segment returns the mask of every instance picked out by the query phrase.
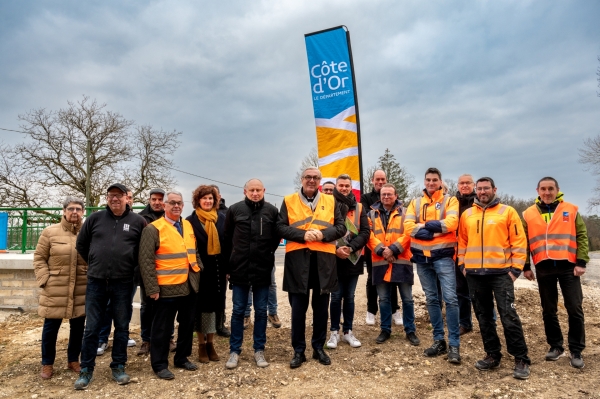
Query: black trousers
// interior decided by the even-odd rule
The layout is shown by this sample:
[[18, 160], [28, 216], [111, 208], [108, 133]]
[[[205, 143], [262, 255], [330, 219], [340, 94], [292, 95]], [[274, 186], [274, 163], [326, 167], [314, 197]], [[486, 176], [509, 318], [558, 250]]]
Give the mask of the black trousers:
[[470, 330], [473, 328], [472, 324], [471, 307], [472, 307], [468, 284], [466, 278], [458, 267], [455, 267], [456, 281], [456, 291], [458, 300], [459, 310], [459, 320], [460, 326]]
[[[303, 353], [306, 348], [305, 332], [306, 328], [306, 312], [308, 308], [310, 296], [309, 297], [310, 289], [308, 294], [289, 293], [288, 296], [291, 309], [291, 327], [292, 345], [295, 352]], [[322, 349], [326, 341], [330, 293], [320, 295], [320, 289], [313, 289], [311, 304], [313, 312], [313, 329], [311, 343], [313, 349]]]
[[573, 353], [581, 353], [585, 347], [585, 338], [584, 315], [582, 305], [583, 297], [580, 277], [573, 275], [574, 266], [571, 264], [562, 264], [558, 263], [557, 266], [543, 267], [536, 268], [536, 273], [541, 301], [543, 318], [547, 342], [552, 347], [557, 347], [563, 349], [564, 340], [557, 315], [558, 293], [557, 282], [560, 286], [568, 316], [568, 339], [569, 351]]
[[[151, 359], [151, 365], [154, 372], [158, 372], [164, 369], [168, 368], [169, 344], [174, 321], [177, 313], [177, 320], [179, 324], [177, 342], [177, 347], [174, 358], [174, 365], [182, 365], [187, 362], [192, 350], [194, 320], [196, 299], [196, 294], [192, 292], [185, 297], [165, 298], [160, 297], [156, 302], [154, 319], [152, 324], [150, 353]], [[153, 299], [148, 298], [149, 301]]]
[[[366, 286], [367, 306], [367, 311], [372, 314], [376, 315], [378, 311], [378, 298], [376, 286], [372, 284], [372, 264], [371, 251], [365, 247], [365, 251], [364, 260], [366, 264], [367, 276]], [[392, 309], [392, 313], [394, 313], [400, 308], [398, 302], [398, 290], [394, 288], [391, 292], [390, 301]]]
[[516, 311], [513, 281], [507, 273], [492, 275], [475, 275], [467, 274], [466, 278], [475, 312], [479, 323], [485, 352], [493, 356], [497, 359], [501, 359], [501, 344], [496, 329], [496, 324], [494, 320], [494, 298], [496, 299], [496, 303], [503, 327], [508, 352], [517, 360], [522, 360], [529, 364], [528, 352], [520, 319]]

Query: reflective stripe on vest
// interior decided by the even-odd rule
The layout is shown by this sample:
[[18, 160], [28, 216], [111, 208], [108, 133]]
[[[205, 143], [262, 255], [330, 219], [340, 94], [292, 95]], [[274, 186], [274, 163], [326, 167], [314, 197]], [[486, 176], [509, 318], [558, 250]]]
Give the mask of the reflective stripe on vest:
[[531, 255], [533, 263], [537, 264], [542, 261], [547, 259], [560, 260], [567, 260], [572, 263], [576, 263], [577, 243], [575, 219], [577, 215], [578, 209], [575, 205], [565, 202], [561, 202], [555, 210], [549, 223], [546, 223], [540, 212], [535, 204], [530, 207], [523, 212], [523, 217], [527, 224], [528, 230], [528, 237]]
[[[315, 206], [315, 211], [313, 212], [310, 206], [303, 201], [300, 197], [301, 193], [294, 193], [284, 198], [288, 215], [288, 221], [290, 226], [303, 230], [314, 229], [322, 230], [334, 226], [335, 201], [333, 195], [324, 195], [319, 193], [315, 200], [318, 200]], [[335, 254], [336, 249], [335, 242], [325, 243], [327, 242], [308, 242], [300, 243], [289, 240], [286, 241], [286, 252], [307, 248], [313, 251], [317, 251]]]
[[173, 285], [185, 283], [188, 278], [188, 273], [190, 266], [196, 273], [200, 270], [197, 263], [196, 254], [196, 241], [191, 224], [186, 220], [182, 220], [183, 237], [173, 225], [163, 217], [151, 223], [158, 229], [160, 241], [159, 247], [155, 254], [155, 261], [158, 285]]
[[[412, 255], [409, 248], [403, 249], [403, 252], [391, 263], [386, 260], [382, 257], [377, 255], [377, 253], [382, 247], [394, 244], [404, 233], [404, 224], [406, 213], [406, 208], [399, 208], [390, 214], [387, 230], [383, 228], [382, 218], [378, 217], [380, 211], [372, 210], [370, 213], [371, 225], [371, 229], [373, 233], [380, 242], [372, 251], [372, 263], [374, 267], [379, 266], [390, 266], [391, 264], [408, 265], [413, 265], [410, 261]], [[402, 215], [398, 214], [401, 209]]]
[[[440, 204], [439, 214], [436, 218], [430, 220], [437, 220], [441, 221], [442, 232], [442, 236], [436, 238], [433, 243], [430, 241], [420, 240], [413, 237], [411, 240], [411, 248], [422, 250], [425, 257], [431, 257], [431, 251], [448, 248], [455, 248], [457, 243], [456, 234], [447, 235], [447, 229], [444, 220], [449, 213], [458, 215], [459, 214], [455, 211], [446, 212], [447, 205], [450, 200], [450, 195], [444, 194]], [[421, 220], [421, 216], [427, 214], [427, 208], [430, 204], [424, 207], [423, 212], [421, 209], [421, 200], [423, 196], [415, 198], [415, 208], [416, 224], [423, 223]], [[436, 204], [439, 202], [435, 202], [432, 204]]]

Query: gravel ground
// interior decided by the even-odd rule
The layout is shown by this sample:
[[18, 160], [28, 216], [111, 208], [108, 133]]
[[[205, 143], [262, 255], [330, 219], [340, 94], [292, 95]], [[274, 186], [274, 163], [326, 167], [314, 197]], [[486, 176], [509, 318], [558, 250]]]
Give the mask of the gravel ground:
[[[0, 398], [27, 398], [34, 399], [57, 398], [190, 398], [203, 397], [226, 398], [449, 398], [600, 398], [600, 289], [591, 285], [584, 285], [587, 344], [585, 355], [586, 366], [581, 371], [570, 367], [567, 357], [555, 362], [544, 362], [544, 355], [547, 351], [536, 284], [522, 279], [516, 282], [516, 305], [523, 324], [532, 362], [530, 380], [519, 381], [512, 378], [512, 360], [506, 352], [499, 369], [489, 372], [478, 372], [472, 364], [483, 355], [481, 338], [476, 321], [474, 332], [461, 338], [462, 365], [457, 366], [448, 364], [445, 357], [427, 358], [422, 355], [423, 349], [431, 344], [432, 337], [423, 294], [418, 281], [414, 288], [417, 320], [417, 332], [422, 342], [421, 347], [412, 347], [406, 341], [401, 327], [393, 326], [392, 340], [378, 346], [374, 341], [379, 332], [378, 326], [366, 326], [364, 322], [366, 303], [364, 274], [358, 284], [354, 332], [362, 343], [362, 347], [354, 349], [342, 343], [336, 350], [327, 350], [332, 359], [332, 366], [323, 366], [311, 359], [300, 368], [291, 370], [288, 363], [293, 353], [290, 342], [289, 306], [286, 295], [281, 290], [283, 253], [277, 253], [277, 280], [279, 287], [279, 315], [283, 322], [282, 328], [267, 327], [266, 359], [271, 363], [267, 369], [257, 369], [252, 358], [252, 342], [251, 329], [247, 329], [239, 368], [227, 371], [224, 366], [228, 351], [228, 339], [218, 337], [216, 345], [222, 361], [202, 364], [197, 372], [187, 372], [175, 369], [176, 378], [171, 381], [157, 380], [151, 370], [148, 357], [136, 357], [137, 348], [130, 348], [127, 370], [132, 377], [132, 384], [118, 387], [110, 378], [110, 353], [98, 357], [94, 380], [87, 391], [73, 391], [75, 374], [66, 369], [66, 352], [68, 325], [63, 324], [57, 347], [58, 352], [54, 378], [43, 382], [38, 376], [40, 365], [40, 339], [43, 320], [33, 314], [11, 315], [0, 323]], [[561, 304], [558, 311], [561, 324], [566, 327], [566, 313]], [[131, 325], [131, 336], [139, 341], [139, 326]], [[502, 327], [498, 327], [503, 345]]]

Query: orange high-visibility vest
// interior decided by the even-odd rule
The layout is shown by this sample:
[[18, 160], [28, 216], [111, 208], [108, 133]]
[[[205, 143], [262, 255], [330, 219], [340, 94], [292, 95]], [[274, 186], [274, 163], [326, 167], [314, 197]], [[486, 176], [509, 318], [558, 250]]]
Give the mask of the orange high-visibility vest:
[[557, 207], [549, 223], [546, 223], [535, 204], [530, 207], [523, 212], [523, 217], [527, 225], [530, 250], [533, 263], [537, 264], [542, 261], [547, 259], [560, 260], [567, 260], [572, 263], [576, 263], [577, 245], [575, 220], [578, 210], [577, 206], [566, 202], [561, 202]]
[[[301, 193], [295, 193], [285, 197], [284, 199], [287, 209], [289, 226], [298, 228], [302, 230], [316, 229], [321, 230], [334, 226], [335, 202], [333, 195], [327, 195], [319, 194], [314, 213], [308, 203], [300, 199]], [[335, 254], [336, 249], [335, 242], [308, 242], [300, 243], [287, 240], [286, 245], [286, 252], [307, 248], [313, 251], [318, 251]]]
[[[408, 207], [405, 222], [405, 227], [406, 231], [411, 237], [411, 248], [417, 249], [422, 251], [424, 256], [428, 257], [432, 256], [432, 251], [445, 248], [456, 248], [457, 239], [455, 232], [458, 226], [458, 202], [455, 197], [443, 194], [442, 190], [438, 190], [430, 198], [426, 193], [425, 189], [423, 195], [412, 200]], [[415, 238], [415, 225], [433, 220], [437, 220], [441, 221], [442, 229], [442, 234], [430, 240], [423, 240]]]
[[517, 212], [512, 207], [502, 204], [498, 204], [492, 207], [484, 209], [479, 204], [475, 204], [461, 215], [458, 239], [458, 264], [464, 264], [465, 269], [490, 269], [494, 270], [514, 268], [522, 270], [525, 264], [527, 243], [522, 224]]
[[163, 217], [151, 223], [159, 230], [160, 243], [159, 247], [155, 254], [155, 261], [158, 285], [172, 285], [181, 284], [187, 281], [188, 277], [188, 271], [190, 266], [196, 273], [200, 270], [197, 263], [196, 252], [196, 241], [192, 226], [189, 221], [182, 219], [183, 237], [174, 226]]
[[[372, 210], [369, 214], [369, 222], [371, 230], [370, 237], [367, 246], [372, 250], [372, 264], [374, 269], [382, 266], [387, 268], [384, 279], [384, 281], [391, 281], [391, 277], [393, 264], [413, 266], [411, 260], [412, 254], [410, 250], [410, 237], [404, 231], [404, 222], [406, 213], [406, 209], [400, 208], [402, 213], [397, 209], [390, 214], [388, 222], [387, 231], [384, 227], [378, 210]], [[381, 256], [377, 255], [377, 251], [383, 247], [388, 247], [394, 244], [402, 250], [401, 254], [391, 263]]]

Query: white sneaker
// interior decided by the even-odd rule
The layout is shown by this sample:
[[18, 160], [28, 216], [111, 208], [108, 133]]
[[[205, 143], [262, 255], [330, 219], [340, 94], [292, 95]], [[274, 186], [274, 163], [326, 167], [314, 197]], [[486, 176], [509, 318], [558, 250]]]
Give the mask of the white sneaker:
[[132, 347], [136, 346], [136, 341], [132, 339], [128, 339], [127, 345], [128, 347]]
[[229, 369], [233, 369], [237, 367], [238, 365], [238, 360], [239, 356], [237, 353], [233, 352], [232, 351], [228, 360], [225, 365], [226, 368]]
[[329, 339], [326, 344], [326, 347], [330, 349], [334, 349], [338, 347], [337, 346], [340, 340], [339, 332], [337, 331], [332, 331]]
[[344, 341], [348, 343], [351, 347], [356, 348], [361, 346], [361, 342], [354, 336], [352, 331], [350, 329], [348, 332], [343, 334], [342, 341]]
[[367, 312], [366, 319], [366, 324], [369, 325], [375, 325], [375, 315], [369, 312]]
[[401, 326], [403, 325], [403, 321], [402, 314], [399, 309], [392, 315], [392, 317], [396, 326]]
[[265, 360], [263, 351], [259, 351], [255, 352], [254, 356], [257, 366], [262, 368], [270, 366], [269, 365], [269, 363]]
[[107, 349], [108, 347], [108, 343], [99, 343], [99, 345], [97, 349], [97, 356], [103, 355]]

